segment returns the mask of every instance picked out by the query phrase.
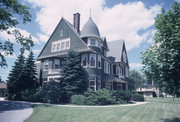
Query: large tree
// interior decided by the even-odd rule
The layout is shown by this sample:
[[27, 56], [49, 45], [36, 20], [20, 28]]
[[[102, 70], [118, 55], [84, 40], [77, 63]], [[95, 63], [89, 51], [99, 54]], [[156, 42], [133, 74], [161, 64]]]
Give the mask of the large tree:
[[71, 95], [83, 93], [85, 90], [86, 92], [86, 75], [84, 70], [81, 65], [80, 56], [78, 52], [73, 51], [69, 51], [67, 56], [63, 62], [62, 73], [62, 81], [60, 81], [60, 83], [62, 87], [62, 91], [64, 92], [65, 96], [67, 99], [67, 100], [69, 99]]
[[[5, 31], [6, 33], [14, 36], [17, 43], [21, 45], [25, 48], [29, 50], [30, 50], [30, 48], [33, 44], [31, 37], [32, 36], [27, 37], [23, 36], [18, 29], [15, 29], [18, 24], [22, 22], [22, 23], [26, 24], [26, 23], [31, 21], [31, 14], [29, 13], [29, 9], [28, 7], [24, 5], [19, 3], [18, 0], [0, 0], [0, 32]], [[0, 39], [0, 68], [3, 67], [7, 66], [6, 59], [4, 58], [8, 55], [13, 55], [14, 50], [13, 49], [13, 45], [9, 39], [8, 40], [4, 40]]]
[[8, 99], [13, 100], [19, 100], [21, 97], [21, 93], [23, 90], [23, 83], [24, 69], [23, 71], [24, 67], [25, 57], [23, 55], [23, 51], [20, 52], [22, 53], [18, 56], [16, 62], [15, 60], [15, 64], [9, 74], [7, 82], [7, 95]]
[[130, 70], [129, 75], [129, 82], [128, 86], [130, 90], [130, 91], [135, 90], [138, 88], [140, 88], [144, 86], [145, 80], [144, 76], [138, 71], [137, 71], [133, 69], [134, 70]]
[[23, 81], [21, 82], [24, 82], [22, 87], [23, 87], [24, 90], [29, 89], [33, 89], [37, 87], [37, 79], [36, 75], [37, 77], [36, 67], [34, 59], [33, 53], [34, 52], [30, 51], [29, 55], [25, 62], [23, 69]]
[[157, 82], [160, 87], [160, 88], [164, 89], [164, 91], [172, 95], [175, 95], [180, 96], [180, 45], [180, 4], [176, 2], [169, 11], [165, 11], [163, 8], [161, 14], [157, 15], [155, 19], [155, 21], [156, 33], [154, 38], [155, 40], [154, 44], [142, 54], [142, 58], [144, 66], [144, 72], [146, 73], [147, 77], [151, 78], [153, 81]]

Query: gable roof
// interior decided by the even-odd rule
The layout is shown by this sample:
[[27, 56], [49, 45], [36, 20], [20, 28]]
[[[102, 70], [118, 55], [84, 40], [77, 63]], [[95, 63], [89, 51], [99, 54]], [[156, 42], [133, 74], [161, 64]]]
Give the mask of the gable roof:
[[124, 41], [122, 40], [118, 40], [114, 41], [108, 42], [108, 46], [110, 51], [108, 52], [108, 56], [111, 57], [115, 57], [115, 62], [121, 62], [122, 53], [123, 49]]
[[[80, 37], [78, 32], [74, 29], [73, 25], [67, 21], [67, 20], [62, 17], [62, 18], [59, 22], [55, 29], [46, 43], [42, 50], [37, 59], [45, 58], [53, 56], [59, 55], [59, 53], [55, 53], [47, 52], [49, 53], [48, 55], [46, 51], [46, 54], [43, 54], [43, 52], [45, 49], [45, 47], [47, 51], [47, 49], [49, 50], [51, 49], [47, 48], [48, 45], [51, 41], [51, 43], [56, 40], [57, 40], [58, 37], [55, 37], [58, 35], [55, 33], [59, 33], [60, 29], [61, 29], [61, 25], [64, 23], [69, 30], [71, 30], [71, 31], [75, 36], [79, 41], [80, 39], [81, 47], [83, 47], [83, 49], [78, 49], [77, 47], [77, 51], [81, 51], [79, 50], [83, 51], [90, 50], [90, 49]], [[52, 39], [55, 38], [57, 39]]]
[[109, 51], [108, 44], [107, 46], [106, 36], [103, 41], [103, 47], [108, 51]]

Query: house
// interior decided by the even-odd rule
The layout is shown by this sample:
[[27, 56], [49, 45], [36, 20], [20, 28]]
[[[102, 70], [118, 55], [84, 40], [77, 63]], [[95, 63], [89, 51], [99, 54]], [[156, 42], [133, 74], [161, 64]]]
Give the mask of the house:
[[87, 76], [87, 86], [95, 91], [99, 89], [106, 88], [112, 90], [128, 90], [128, 78], [129, 68], [127, 55], [124, 41], [120, 40], [107, 43], [106, 38], [101, 36], [98, 28], [91, 17], [88, 20], [83, 27], [80, 32], [80, 14], [76, 13], [73, 17], [73, 25], [64, 18], [62, 18], [52, 34], [39, 55], [36, 63], [38, 67], [37, 69], [39, 81], [44, 83], [45, 82], [49, 82], [53, 80], [57, 81], [61, 76], [61, 72], [62, 62], [66, 55], [69, 50], [73, 50], [79, 52], [81, 56], [81, 63], [86, 72]]
[[6, 83], [0, 83], [0, 97], [4, 97], [5, 93], [5, 91], [7, 87]]

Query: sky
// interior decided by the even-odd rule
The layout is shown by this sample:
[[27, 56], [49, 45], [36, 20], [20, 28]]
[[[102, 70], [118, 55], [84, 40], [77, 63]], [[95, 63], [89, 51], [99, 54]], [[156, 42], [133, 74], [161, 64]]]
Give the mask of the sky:
[[[20, 30], [22, 34], [27, 36], [31, 35], [35, 45], [33, 49], [35, 55], [35, 59], [37, 57], [55, 28], [62, 17], [66, 18], [71, 24], [73, 19], [73, 14], [79, 12], [81, 16], [80, 17], [80, 29], [81, 29], [90, 16], [90, 8], [91, 10], [91, 16], [94, 21], [98, 27], [100, 32], [101, 36], [106, 37], [107, 41], [113, 41], [123, 39], [125, 42], [129, 63], [131, 69], [140, 70], [143, 66], [141, 62], [141, 52], [146, 50], [153, 42], [153, 37], [156, 31], [154, 24], [155, 23], [154, 18], [161, 12], [161, 8], [169, 9], [175, 1], [180, 2], [180, 0], [18, 0], [23, 4], [24, 4], [30, 8], [30, 12], [32, 16], [32, 21], [27, 24], [19, 24], [16, 28]], [[4, 69], [0, 67], [0, 75], [3, 80], [6, 80], [11, 69], [19, 53], [19, 45], [16, 44], [14, 38], [8, 35], [4, 32], [0, 32], [0, 39], [1, 41], [9, 39], [14, 43], [14, 55], [10, 56], [6, 56], [8, 66]], [[26, 52], [26, 56], [29, 54]], [[17, 19], [20, 20], [19, 16]]]

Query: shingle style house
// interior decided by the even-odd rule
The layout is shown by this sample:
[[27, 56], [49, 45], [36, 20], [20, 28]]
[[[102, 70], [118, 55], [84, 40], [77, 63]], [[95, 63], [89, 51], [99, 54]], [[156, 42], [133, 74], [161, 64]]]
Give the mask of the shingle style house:
[[80, 28], [80, 13], [75, 13], [74, 16], [74, 20], [73, 25], [66, 20], [67, 19], [62, 18], [52, 34], [39, 55], [37, 59], [38, 73], [39, 80], [43, 82], [48, 82], [52, 80], [56, 80], [61, 77], [61, 72], [62, 62], [64, 58], [67, 54], [68, 50], [72, 50], [77, 51], [81, 54], [81, 63], [87, 74], [88, 87], [94, 90], [105, 88], [113, 90], [121, 89], [122, 90], [127, 90], [128, 76], [129, 68], [127, 55], [124, 41], [120, 40], [107, 43], [106, 38], [101, 37], [99, 30], [97, 26], [94, 22], [90, 16], [89, 20], [85, 24], [80, 32], [79, 26]]

